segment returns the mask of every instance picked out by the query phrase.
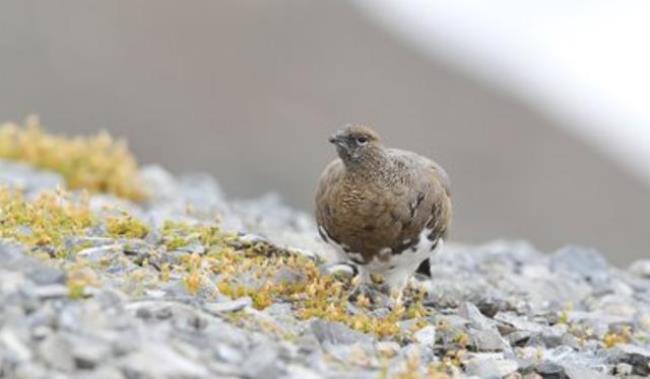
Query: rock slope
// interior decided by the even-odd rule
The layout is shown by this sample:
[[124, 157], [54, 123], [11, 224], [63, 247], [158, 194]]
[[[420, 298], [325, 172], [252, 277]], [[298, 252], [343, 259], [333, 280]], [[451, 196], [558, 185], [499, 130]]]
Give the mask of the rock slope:
[[524, 242], [496, 242], [481, 246], [452, 245], [432, 262], [433, 280], [416, 279], [403, 309], [382, 309], [363, 297], [348, 300], [351, 289], [349, 277], [324, 275], [320, 270], [329, 258], [329, 249], [318, 242], [310, 216], [287, 208], [273, 195], [250, 201], [227, 200], [213, 179], [202, 174], [175, 178], [159, 167], [142, 168], [143, 185], [152, 193], [149, 201], [137, 204], [107, 195], [87, 195], [57, 191], [64, 181], [56, 174], [14, 163], [0, 162], [0, 185], [21, 188], [22, 194], [4, 188], [0, 204], [0, 378], [465, 378], [566, 378], [647, 377], [650, 373], [650, 262], [637, 262], [626, 271], [611, 266], [594, 250], [571, 246], [551, 254], [542, 254]]

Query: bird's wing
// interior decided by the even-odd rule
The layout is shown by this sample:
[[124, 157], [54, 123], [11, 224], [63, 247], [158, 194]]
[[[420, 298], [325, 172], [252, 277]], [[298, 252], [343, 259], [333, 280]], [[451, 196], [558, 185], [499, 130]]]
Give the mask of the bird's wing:
[[406, 239], [419, 235], [423, 228], [429, 229], [428, 238], [432, 241], [445, 237], [452, 217], [450, 180], [443, 168], [433, 161], [411, 152], [391, 148], [391, 153], [396, 161], [406, 167], [412, 167], [408, 175], [404, 175], [404, 192], [402, 202], [407, 204], [409, 222], [404, 229], [403, 234]]
[[316, 219], [322, 238], [327, 241], [327, 236], [323, 235], [322, 228], [326, 225], [331, 223], [333, 215], [332, 209], [330, 209], [331, 203], [329, 198], [333, 196], [333, 192], [337, 189], [344, 176], [344, 168], [343, 163], [340, 159], [336, 159], [328, 164], [321, 174], [317, 188], [315, 200], [316, 200]]
[[446, 238], [452, 217], [452, 211], [450, 185], [449, 178], [444, 170], [434, 162], [430, 161], [431, 165], [429, 167], [430, 171], [428, 175], [430, 175], [430, 195], [431, 197], [429, 202], [431, 219], [427, 224], [427, 229], [431, 229], [428, 238], [433, 241], [439, 238]]

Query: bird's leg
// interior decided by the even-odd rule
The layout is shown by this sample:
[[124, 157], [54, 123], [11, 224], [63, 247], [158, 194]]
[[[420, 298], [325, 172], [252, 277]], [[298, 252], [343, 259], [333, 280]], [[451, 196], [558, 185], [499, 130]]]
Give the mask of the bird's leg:
[[352, 279], [351, 284], [350, 300], [354, 301], [356, 302], [360, 297], [364, 297], [370, 299], [371, 295], [369, 285], [371, 283], [369, 274], [367, 270], [358, 267], [358, 272], [356, 276]]
[[357, 275], [356, 276], [353, 280], [353, 285], [355, 289], [358, 289], [359, 287], [366, 286], [371, 283], [372, 283], [369, 271], [364, 268], [365, 267], [356, 266], [357, 271]]
[[401, 306], [403, 303], [403, 297], [404, 291], [407, 287], [410, 276], [409, 272], [405, 270], [397, 270], [386, 273], [385, 278], [385, 284], [387, 288], [389, 297], [389, 308], [394, 309]]
[[386, 296], [380, 291], [379, 291], [374, 282], [372, 273], [363, 266], [357, 266], [358, 270], [358, 275], [353, 279], [352, 284], [353, 286], [349, 300], [356, 301], [361, 297], [367, 299], [371, 304], [383, 306], [386, 302]]

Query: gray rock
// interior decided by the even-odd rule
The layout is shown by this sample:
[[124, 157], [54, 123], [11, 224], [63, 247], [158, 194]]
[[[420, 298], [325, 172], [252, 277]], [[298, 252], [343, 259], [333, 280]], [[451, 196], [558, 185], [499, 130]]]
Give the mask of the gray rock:
[[71, 345], [69, 341], [61, 335], [55, 334], [49, 336], [39, 344], [38, 350], [40, 355], [46, 364], [55, 369], [66, 372], [71, 372], [75, 367], [74, 359], [71, 353]]
[[30, 195], [46, 190], [54, 190], [65, 187], [65, 182], [61, 176], [50, 171], [40, 170], [23, 163], [19, 162], [0, 160], [0, 186], [6, 186], [20, 189]]
[[58, 269], [38, 263], [31, 265], [27, 265], [25, 272], [26, 276], [37, 285], [45, 285], [62, 284], [66, 281], [66, 276], [64, 272]]
[[212, 314], [218, 315], [223, 313], [236, 312], [244, 309], [248, 307], [252, 306], [252, 301], [250, 297], [243, 297], [230, 301], [226, 301], [214, 303], [207, 303], [202, 306], [208, 312]]
[[434, 325], [428, 325], [414, 333], [414, 337], [417, 342], [422, 345], [431, 347], [434, 345], [436, 338], [436, 330]]
[[145, 344], [138, 350], [119, 360], [117, 365], [130, 377], [137, 375], [146, 378], [163, 378], [167, 379], [183, 378], [187, 379], [204, 378], [210, 377], [208, 370], [203, 366], [181, 355], [165, 345], [161, 345]]
[[312, 331], [321, 344], [328, 343], [334, 345], [348, 345], [360, 342], [372, 342], [372, 337], [353, 330], [341, 323], [337, 322], [331, 322], [317, 319], [312, 321], [310, 325]]
[[496, 351], [503, 351], [510, 348], [508, 342], [500, 335], [496, 329], [479, 330], [473, 329], [469, 329], [468, 333], [470, 338], [471, 343], [477, 351], [485, 352]]
[[50, 378], [50, 375], [59, 375], [55, 374], [51, 374], [51, 370], [49, 370], [40, 363], [38, 362], [31, 362], [19, 365], [14, 369], [13, 376], [9, 375], [6, 375], [10, 378], [21, 379], [32, 379], [36, 378], [41, 379]]
[[271, 379], [280, 377], [280, 369], [277, 363], [278, 357], [278, 351], [275, 346], [268, 344], [263, 344], [254, 348], [242, 364], [242, 368], [245, 376], [249, 378], [258, 378], [262, 377]]
[[625, 363], [620, 363], [615, 366], [615, 374], [622, 376], [632, 375], [634, 367], [629, 364]]
[[287, 379], [320, 379], [324, 377], [315, 371], [302, 366], [294, 365], [289, 365], [287, 368]]
[[13, 262], [20, 261], [25, 259], [24, 250], [20, 245], [15, 244], [0, 240], [0, 263], [1, 261], [4, 267], [13, 267]]
[[72, 349], [71, 353], [74, 359], [76, 366], [81, 369], [93, 369], [100, 365], [112, 355], [112, 347], [107, 343], [96, 338], [84, 337], [73, 337]]
[[550, 378], [568, 378], [562, 366], [556, 363], [546, 360], [535, 366], [535, 372], [541, 375], [545, 378], [549, 377]]
[[239, 349], [238, 349], [226, 344], [218, 344], [214, 349], [216, 354], [220, 360], [229, 363], [239, 364], [243, 361], [244, 357], [244, 353]]
[[32, 358], [32, 352], [27, 344], [21, 340], [19, 336], [8, 328], [3, 328], [0, 332], [0, 344], [3, 348], [0, 352], [4, 351], [5, 355], [10, 361], [20, 363], [28, 361]]
[[78, 252], [77, 256], [88, 260], [92, 262], [98, 262], [102, 259], [112, 258], [117, 255], [122, 253], [124, 250], [124, 246], [120, 243], [115, 244], [110, 244], [84, 249]]
[[567, 246], [554, 253], [551, 257], [550, 266], [553, 271], [562, 271], [578, 275], [583, 278], [597, 282], [606, 280], [609, 276], [609, 267], [607, 262], [604, 257], [594, 250], [581, 247], [571, 246]]
[[520, 331], [524, 331], [534, 333], [542, 333], [545, 327], [535, 322], [530, 321], [522, 317], [516, 315], [512, 313], [508, 313], [500, 312], [495, 315], [494, 319], [513, 328], [515, 330]]
[[476, 329], [481, 330], [486, 330], [493, 329], [496, 325], [494, 321], [490, 319], [483, 315], [477, 307], [473, 304], [469, 302], [464, 302], [461, 306], [458, 311], [459, 315], [465, 318], [470, 321], [470, 326]]
[[564, 371], [567, 377], [571, 379], [582, 379], [586, 378], [595, 379], [609, 379], [613, 378], [612, 376], [599, 372], [587, 367], [581, 366], [575, 364], [571, 364], [565, 363], [563, 365]]
[[125, 379], [120, 370], [114, 367], [107, 366], [105, 367], [101, 367], [97, 369], [93, 370], [86, 370], [80, 371], [72, 378], [77, 379]]
[[471, 358], [465, 363], [465, 369], [467, 374], [476, 376], [487, 379], [492, 378], [502, 378], [516, 371], [518, 368], [517, 362], [513, 360], [505, 359], [502, 354], [494, 354], [482, 353], [480, 354], [473, 354]]
[[609, 357], [609, 360], [616, 364], [621, 363], [632, 365], [632, 374], [644, 376], [650, 375], [650, 350], [637, 346], [626, 344], [619, 344], [613, 348]]
[[39, 285], [59, 284], [65, 282], [65, 274], [60, 270], [46, 265], [36, 259], [26, 255], [23, 247], [12, 243], [0, 241], [0, 257], [3, 267], [23, 273], [28, 279]]
[[533, 337], [537, 336], [533, 333], [528, 331], [515, 331], [506, 335], [505, 337], [511, 346], [521, 346], [525, 344], [529, 345], [534, 344], [538, 341]]
[[634, 274], [644, 278], [650, 278], [650, 260], [646, 259], [642, 260], [639, 260], [632, 263], [629, 268], [629, 271]]
[[55, 284], [51, 285], [46, 285], [35, 288], [34, 294], [41, 299], [45, 300], [59, 298], [64, 298], [69, 296], [69, 290], [67, 286], [60, 284]]

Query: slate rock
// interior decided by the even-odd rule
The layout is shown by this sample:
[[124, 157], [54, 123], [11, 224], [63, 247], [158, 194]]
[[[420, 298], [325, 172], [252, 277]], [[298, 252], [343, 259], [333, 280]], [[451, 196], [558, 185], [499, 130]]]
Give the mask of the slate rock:
[[480, 312], [480, 310], [473, 304], [469, 302], [465, 302], [458, 308], [458, 314], [470, 321], [470, 326], [476, 329], [481, 330], [489, 330], [495, 328], [496, 324], [494, 321], [488, 318]]
[[646, 259], [642, 259], [644, 260], [639, 260], [632, 263], [629, 268], [628, 270], [632, 273], [638, 276], [645, 278], [650, 278], [650, 260]]
[[203, 308], [209, 313], [217, 315], [225, 313], [236, 312], [244, 309], [248, 307], [252, 306], [252, 301], [250, 297], [243, 297], [231, 301], [227, 301], [211, 303], [204, 303]]
[[505, 359], [502, 354], [497, 354], [481, 353], [479, 354], [473, 354], [471, 358], [466, 362], [464, 363], [465, 369], [467, 374], [489, 379], [494, 378], [502, 378], [515, 372], [518, 368], [517, 362], [513, 360]]
[[612, 349], [609, 358], [613, 363], [626, 363], [632, 366], [632, 373], [636, 375], [646, 376], [650, 375], [650, 350], [637, 346], [626, 344], [619, 344]]
[[191, 379], [200, 379], [210, 377], [208, 370], [203, 366], [181, 355], [166, 345], [162, 345], [144, 344], [140, 349], [120, 359], [118, 365], [126, 374], [127, 377], [138, 377], [162, 379], [174, 379], [178, 378]]
[[434, 325], [428, 325], [414, 333], [414, 338], [420, 345], [424, 346], [433, 347], [436, 339], [436, 330]]
[[279, 353], [277, 347], [267, 343], [256, 346], [248, 355], [246, 359], [242, 363], [242, 369], [245, 377], [252, 378], [260, 378], [262, 377], [272, 379], [280, 377], [281, 372], [278, 363], [278, 357]]
[[496, 329], [477, 330], [470, 328], [468, 332], [471, 345], [478, 351], [484, 352], [503, 351], [509, 349], [510, 345], [508, 343], [499, 333]]
[[65, 372], [71, 372], [76, 367], [75, 364], [71, 349], [71, 344], [69, 340], [58, 334], [52, 334], [39, 344], [38, 350], [40, 355], [46, 364], [55, 369]]
[[348, 345], [360, 342], [372, 342], [373, 338], [367, 335], [351, 329], [342, 323], [337, 322], [333, 322], [317, 319], [312, 321], [310, 325], [311, 330], [322, 345], [323, 344], [328, 343], [334, 345]]
[[576, 246], [568, 246], [559, 250], [551, 256], [550, 263], [551, 269], [555, 271], [563, 271], [577, 275], [585, 279], [596, 282], [601, 282], [605, 280], [609, 277], [609, 266], [604, 257], [595, 250]]

